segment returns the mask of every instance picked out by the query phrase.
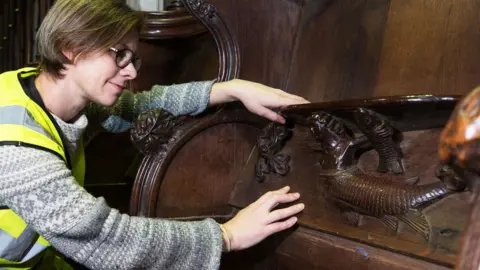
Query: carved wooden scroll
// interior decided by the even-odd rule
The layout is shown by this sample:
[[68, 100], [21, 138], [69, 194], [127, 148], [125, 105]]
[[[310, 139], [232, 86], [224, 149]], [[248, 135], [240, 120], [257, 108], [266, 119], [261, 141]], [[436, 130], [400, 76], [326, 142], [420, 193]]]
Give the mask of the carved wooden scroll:
[[265, 192], [287, 185], [302, 194], [302, 201], [307, 206], [299, 219], [299, 226], [355, 240], [363, 243], [413, 256], [448, 267], [455, 265], [462, 237], [463, 228], [468, 221], [469, 212], [465, 184], [454, 171], [442, 165], [436, 157], [438, 140], [442, 130], [459, 97], [394, 97], [389, 99], [347, 101], [293, 106], [281, 112], [294, 124], [291, 138], [282, 144], [283, 148], [276, 148], [275, 152], [289, 157], [289, 172], [285, 174], [266, 174], [263, 182], [257, 182], [256, 168], [263, 155], [260, 148], [258, 157], [247, 164], [235, 187], [229, 203], [238, 207], [244, 207]]

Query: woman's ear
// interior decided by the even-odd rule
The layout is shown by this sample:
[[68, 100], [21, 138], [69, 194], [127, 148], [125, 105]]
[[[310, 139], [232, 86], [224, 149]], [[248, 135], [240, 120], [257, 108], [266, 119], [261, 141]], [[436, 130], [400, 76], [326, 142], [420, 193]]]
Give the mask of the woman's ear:
[[62, 54], [71, 62], [73, 62], [74, 61], [73, 52], [65, 50], [62, 50]]
[[63, 55], [73, 64], [76, 64], [81, 55], [81, 53], [76, 55], [71, 51], [67, 50], [62, 50]]

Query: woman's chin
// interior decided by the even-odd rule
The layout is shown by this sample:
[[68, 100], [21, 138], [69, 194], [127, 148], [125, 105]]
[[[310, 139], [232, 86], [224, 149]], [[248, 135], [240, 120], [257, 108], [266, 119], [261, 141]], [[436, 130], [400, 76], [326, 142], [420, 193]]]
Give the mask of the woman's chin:
[[119, 97], [120, 96], [113, 95], [112, 96], [104, 97], [97, 102], [98, 103], [102, 105], [107, 107], [112, 106], [116, 103]]

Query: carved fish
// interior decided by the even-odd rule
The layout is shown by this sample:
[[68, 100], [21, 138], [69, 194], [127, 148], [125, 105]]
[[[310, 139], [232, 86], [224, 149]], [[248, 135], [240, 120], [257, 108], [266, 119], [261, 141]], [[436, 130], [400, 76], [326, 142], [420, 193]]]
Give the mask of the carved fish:
[[378, 172], [391, 172], [397, 174], [402, 174], [404, 171], [402, 159], [402, 153], [395, 143], [393, 138], [397, 131], [384, 119], [376, 113], [370, 110], [363, 108], [357, 108], [354, 113], [354, 116], [358, 126], [362, 133], [367, 137], [378, 154], [379, 158]]
[[[358, 157], [355, 153], [359, 145], [363, 144], [363, 139], [354, 137], [353, 132], [338, 118], [323, 112], [316, 112], [309, 117], [309, 126], [311, 133], [319, 145], [322, 163], [320, 174], [325, 196], [342, 209], [346, 217], [358, 225], [361, 215], [377, 218], [390, 228], [396, 231], [400, 220], [427, 239], [430, 237], [430, 229], [428, 221], [421, 211], [428, 205], [452, 192], [458, 191], [461, 187], [458, 183], [457, 178], [451, 172], [443, 170], [438, 173], [442, 182], [437, 182], [418, 186], [418, 177], [412, 178], [405, 181], [393, 181], [390, 176], [380, 177], [363, 172], [357, 165], [356, 161]], [[356, 116], [363, 127], [367, 127], [366, 135], [389, 134], [380, 138], [390, 138], [388, 144], [384, 141], [376, 146], [392, 149], [393, 141], [392, 137], [394, 129], [373, 112], [363, 109], [359, 109]], [[379, 151], [379, 156], [394, 157], [400, 157], [388, 152]]]
[[333, 174], [324, 174], [323, 185], [327, 194], [332, 199], [343, 208], [347, 208], [352, 211], [360, 214], [380, 218], [387, 225], [396, 231], [396, 224], [391, 220], [399, 219], [428, 239], [430, 234], [429, 225], [424, 215], [418, 210], [430, 203], [450, 193], [450, 191], [444, 183], [440, 182], [418, 186], [393, 181], [387, 178], [367, 174], [355, 167], [351, 169], [339, 171]]

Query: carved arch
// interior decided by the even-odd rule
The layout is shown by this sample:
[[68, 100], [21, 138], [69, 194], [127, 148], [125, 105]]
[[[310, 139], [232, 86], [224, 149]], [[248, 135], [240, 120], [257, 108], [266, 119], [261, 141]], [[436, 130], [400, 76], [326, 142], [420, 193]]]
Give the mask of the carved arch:
[[[195, 136], [201, 132], [217, 125], [232, 123], [237, 123], [246, 124], [260, 129], [265, 125], [265, 121], [243, 110], [231, 110], [229, 111], [221, 111], [200, 120], [193, 118], [171, 118], [167, 112], [159, 113], [162, 115], [147, 114], [137, 122], [137, 126], [132, 131], [132, 139], [137, 148], [146, 155], [138, 171], [131, 199], [130, 214], [144, 216], [152, 217], [156, 216], [157, 199], [164, 176], [170, 164], [179, 150]], [[145, 136], [139, 136], [135, 134], [147, 131]], [[155, 143], [155, 148], [148, 147]], [[154, 137], [154, 142], [148, 139]]]
[[228, 29], [227, 25], [215, 6], [203, 0], [182, 0], [186, 7], [197, 19], [203, 23], [208, 30], [213, 36], [217, 46], [219, 59], [218, 81], [226, 81], [238, 77], [240, 69], [240, 54], [238, 44], [233, 34]]
[[[142, 161], [135, 180], [130, 201], [130, 215], [156, 216], [157, 199], [164, 176], [170, 164], [180, 149], [194, 137], [201, 132], [216, 125], [231, 123], [242, 123], [256, 127], [260, 129], [266, 124], [264, 120], [250, 114], [244, 110], [223, 110], [222, 106], [213, 114], [197, 118], [187, 117], [173, 117], [166, 112], [148, 112], [140, 116], [131, 132], [131, 138], [136, 148], [146, 155]], [[227, 81], [238, 77], [240, 66], [240, 58], [238, 44], [225, 22], [217, 10], [212, 4], [199, 0], [182, 0], [183, 4], [192, 15], [200, 21], [213, 37], [217, 46], [219, 66], [217, 81]]]

